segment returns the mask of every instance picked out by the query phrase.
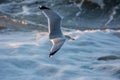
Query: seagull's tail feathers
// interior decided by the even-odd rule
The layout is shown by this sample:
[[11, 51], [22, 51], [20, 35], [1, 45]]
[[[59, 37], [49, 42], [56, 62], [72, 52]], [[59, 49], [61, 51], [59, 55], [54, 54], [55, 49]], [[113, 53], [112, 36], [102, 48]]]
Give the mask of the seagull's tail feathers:
[[57, 51], [61, 48], [65, 41], [65, 38], [54, 38], [56, 39], [51, 39], [52, 44], [53, 44], [51, 49], [50, 52], [49, 57], [53, 56]]

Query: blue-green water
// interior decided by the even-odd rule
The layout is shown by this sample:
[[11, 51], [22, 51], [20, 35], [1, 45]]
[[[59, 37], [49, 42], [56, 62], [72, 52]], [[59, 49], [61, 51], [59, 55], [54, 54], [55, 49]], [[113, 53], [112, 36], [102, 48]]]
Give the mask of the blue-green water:
[[[120, 68], [120, 62], [119, 58], [112, 59], [108, 56], [115, 56], [119, 57], [120, 55], [120, 49], [119, 51], [120, 45], [120, 37], [118, 37], [119, 33], [119, 31], [106, 30], [107, 31], [95, 30], [87, 30], [85, 31], [73, 30], [68, 32], [64, 30], [64, 34], [68, 35], [74, 38], [76, 40], [67, 40], [65, 44], [63, 46], [60, 51], [59, 51], [51, 58], [48, 57], [51, 44], [48, 39], [48, 33], [44, 32], [32, 31], [34, 32], [12, 32], [1, 34], [0, 35], [0, 79], [3, 80], [74, 80], [72, 79], [79, 80], [119, 80], [120, 74], [119, 72]], [[107, 60], [103, 59], [101, 60], [97, 60], [105, 56], [109, 59]]]
[[[114, 0], [112, 3], [112, 0], [91, 0], [92, 2], [87, 1], [89, 0], [59, 0], [61, 1], [53, 0], [48, 0], [50, 1], [44, 0], [2, 0], [0, 3], [0, 80], [120, 80], [120, 37], [119, 10], [120, 6], [119, 5], [119, 0]], [[39, 5], [45, 5], [51, 8], [57, 12], [62, 18], [62, 30], [64, 34], [69, 38], [69, 36], [75, 40], [67, 39], [65, 43], [59, 51], [51, 58], [48, 57], [50, 50], [51, 46], [52, 46], [48, 38], [47, 19], [43, 16], [38, 8]]]

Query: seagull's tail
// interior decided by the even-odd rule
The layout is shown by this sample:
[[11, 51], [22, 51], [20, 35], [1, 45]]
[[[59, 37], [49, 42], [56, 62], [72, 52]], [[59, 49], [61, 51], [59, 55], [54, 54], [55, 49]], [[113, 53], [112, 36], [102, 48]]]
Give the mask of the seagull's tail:
[[58, 38], [54, 39], [51, 39], [52, 44], [53, 44], [51, 49], [50, 52], [49, 57], [53, 56], [57, 51], [61, 48], [65, 41], [65, 38]]

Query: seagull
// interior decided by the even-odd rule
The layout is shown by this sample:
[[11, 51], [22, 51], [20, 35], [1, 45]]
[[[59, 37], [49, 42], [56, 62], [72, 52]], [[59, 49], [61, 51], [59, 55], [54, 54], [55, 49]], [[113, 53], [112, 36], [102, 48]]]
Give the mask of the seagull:
[[61, 29], [61, 17], [55, 12], [49, 8], [44, 6], [39, 6], [39, 8], [45, 16], [47, 18], [48, 22], [48, 26], [49, 38], [52, 43], [52, 47], [50, 51], [49, 57], [52, 57], [56, 52], [60, 50], [60, 49], [64, 43], [65, 41], [65, 37], [62, 32]]

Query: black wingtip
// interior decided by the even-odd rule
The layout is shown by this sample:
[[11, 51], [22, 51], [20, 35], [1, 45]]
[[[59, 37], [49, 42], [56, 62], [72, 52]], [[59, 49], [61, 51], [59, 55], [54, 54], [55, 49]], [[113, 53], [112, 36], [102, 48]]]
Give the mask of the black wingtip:
[[52, 57], [59, 49], [55, 51], [50, 53], [49, 56], [50, 57]]

